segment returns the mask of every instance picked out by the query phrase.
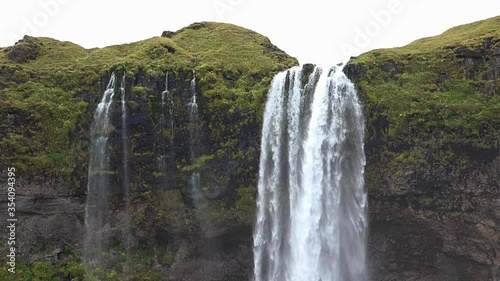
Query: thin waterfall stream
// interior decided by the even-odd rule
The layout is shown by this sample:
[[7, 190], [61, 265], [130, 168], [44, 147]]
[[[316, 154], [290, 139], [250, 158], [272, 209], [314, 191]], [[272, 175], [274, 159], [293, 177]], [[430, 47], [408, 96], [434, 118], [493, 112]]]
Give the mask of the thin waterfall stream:
[[169, 71], [166, 71], [165, 78], [165, 89], [161, 94], [161, 98], [162, 108], [167, 108], [168, 116], [168, 123], [170, 131], [170, 135], [171, 141], [173, 140], [174, 126], [174, 103], [170, 92], [168, 82], [169, 84]]
[[[196, 73], [193, 69], [190, 89], [191, 91], [191, 99], [187, 106], [188, 108], [189, 120], [190, 128], [189, 132], [190, 136], [190, 157], [191, 165], [193, 165], [199, 156], [200, 141], [199, 136], [199, 129], [198, 127], [199, 123], [198, 108], [196, 92]], [[196, 208], [199, 204], [203, 196], [200, 189], [200, 174], [196, 168], [192, 173], [190, 179], [190, 183], [191, 195], [193, 199], [193, 203]]]
[[[159, 123], [160, 133], [156, 144], [158, 147], [156, 160], [158, 168], [164, 179], [162, 183], [163, 187], [167, 185], [167, 181], [171, 182], [174, 175], [169, 168], [169, 165], [173, 165], [174, 161], [173, 147], [174, 141], [174, 110], [175, 106], [172, 95], [169, 90], [169, 71], [166, 71], [165, 76], [165, 86], [164, 91], [161, 92], [161, 111], [159, 115]], [[166, 178], [170, 177], [170, 179]]]
[[84, 255], [86, 263], [92, 267], [100, 265], [101, 260], [101, 256], [104, 250], [103, 244], [106, 239], [107, 224], [109, 217], [109, 206], [108, 191], [109, 179], [108, 175], [110, 166], [108, 140], [110, 136], [112, 129], [110, 118], [110, 111], [115, 93], [116, 81], [115, 74], [113, 73], [95, 112], [93, 121], [90, 132], [90, 149], [89, 153], [90, 157], [88, 179], [86, 208], [85, 209], [86, 239], [84, 247]]
[[[121, 134], [122, 142], [122, 156], [123, 190], [123, 194], [125, 209], [123, 221], [124, 235], [123, 233], [126, 255], [125, 274], [128, 274], [129, 266], [131, 242], [130, 208], [130, 191], [129, 168], [128, 162], [129, 154], [129, 147], [128, 134], [127, 125], [128, 127], [127, 118], [126, 93], [126, 78], [124, 73], [121, 80], [120, 89], [121, 94], [122, 126]], [[129, 279], [126, 277], [124, 278], [127, 280]]]
[[127, 271], [131, 244], [130, 212], [129, 167], [128, 163], [129, 153], [126, 95], [125, 84], [126, 86], [125, 73], [118, 82], [115, 73], [113, 73], [94, 114], [94, 118], [90, 131], [89, 168], [86, 207], [85, 211], [86, 237], [84, 248], [85, 263], [91, 268], [106, 267], [109, 243], [109, 233], [114, 226], [110, 225], [110, 197], [113, 191], [109, 189], [111, 176], [116, 173], [111, 169], [110, 158], [110, 145], [109, 140], [112, 133], [115, 129], [111, 123], [114, 97], [117, 90], [121, 93], [121, 113], [122, 169], [121, 173], [122, 177], [121, 188], [124, 212], [119, 227], [122, 232], [122, 241], [125, 246], [126, 256], [125, 271]]

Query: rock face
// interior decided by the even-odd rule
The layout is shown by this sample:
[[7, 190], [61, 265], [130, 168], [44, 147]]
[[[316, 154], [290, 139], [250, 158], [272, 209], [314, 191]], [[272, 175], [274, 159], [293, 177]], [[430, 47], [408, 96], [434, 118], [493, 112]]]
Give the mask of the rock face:
[[77, 246], [81, 245], [82, 239], [85, 232], [85, 226], [82, 218], [84, 206], [72, 198], [63, 198], [65, 197], [51, 198], [18, 196], [16, 199], [19, 219], [17, 223], [19, 226], [18, 230], [19, 252], [23, 256], [28, 256], [37, 260], [56, 257], [63, 249], [67, 245], [73, 245]]
[[[352, 59], [345, 69], [348, 75], [356, 84], [365, 102], [368, 132], [366, 145], [367, 163], [366, 181], [369, 189], [370, 209], [369, 261], [373, 280], [500, 280], [500, 212], [500, 185], [498, 144], [500, 124], [498, 120], [498, 94], [499, 90], [497, 53], [500, 46], [500, 35], [492, 26], [500, 23], [500, 17], [471, 24], [478, 32], [467, 41], [463, 37], [456, 42], [447, 39], [459, 34], [460, 26], [439, 36], [415, 42], [398, 50], [376, 50]], [[444, 103], [437, 100], [444, 96], [448, 97]]]
[[[255, 178], [241, 177], [241, 170], [256, 164], [246, 159], [232, 160], [224, 155], [215, 156], [220, 149], [212, 140], [213, 136], [209, 126], [215, 126], [207, 109], [207, 102], [204, 98], [202, 88], [196, 87], [200, 117], [199, 134], [201, 146], [199, 150], [200, 157], [193, 164], [190, 159], [190, 128], [187, 104], [191, 103], [193, 71], [170, 71], [168, 78], [169, 92], [174, 104], [174, 130], [170, 129], [167, 105], [162, 106], [160, 93], [165, 89], [165, 80], [161, 77], [151, 77], [140, 71], [131, 83], [127, 82], [126, 91], [129, 91], [128, 106], [129, 121], [127, 131], [129, 135], [129, 165], [132, 195], [132, 249], [148, 248], [152, 255], [153, 271], [160, 272], [165, 280], [238, 280], [247, 279], [251, 258], [251, 222], [238, 219], [234, 203], [227, 200], [241, 201], [236, 190]], [[126, 239], [121, 235], [124, 209], [122, 183], [123, 178], [121, 147], [121, 105], [117, 102], [112, 110], [112, 124], [116, 125], [116, 131], [111, 136], [109, 141], [111, 148], [115, 153], [111, 155], [111, 166], [113, 170], [111, 178], [114, 188], [112, 216], [116, 223], [110, 231], [112, 243], [121, 244]], [[189, 182], [194, 165], [200, 174], [202, 199], [201, 204], [196, 203]], [[252, 148], [256, 149], [257, 140], [246, 136], [251, 131], [233, 136], [240, 145], [236, 148], [245, 151]], [[239, 118], [232, 121], [238, 123], [243, 121]], [[232, 153], [229, 148], [225, 153]]]

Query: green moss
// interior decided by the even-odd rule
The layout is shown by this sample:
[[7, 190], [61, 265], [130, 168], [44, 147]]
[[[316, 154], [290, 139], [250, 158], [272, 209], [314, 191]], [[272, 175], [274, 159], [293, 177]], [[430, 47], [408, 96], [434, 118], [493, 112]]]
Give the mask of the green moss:
[[[81, 147], [70, 142], [70, 132], [75, 131], [77, 123], [85, 111], [87, 106], [86, 102], [74, 97], [74, 93], [64, 91], [58, 88], [48, 87], [40, 83], [29, 82], [17, 85], [0, 91], [0, 97], [3, 101], [0, 105], [0, 112], [5, 119], [7, 128], [3, 131], [8, 135], [0, 140], [0, 148], [9, 152], [0, 156], [3, 163], [15, 164], [22, 159], [22, 164], [16, 167], [22, 173], [26, 175], [33, 174], [44, 174], [52, 176], [58, 176], [68, 179], [73, 170], [75, 159], [82, 151]], [[23, 114], [26, 119], [24, 124], [15, 124], [12, 120], [19, 114]]]
[[151, 266], [148, 264], [141, 264], [137, 265], [133, 265], [131, 268], [130, 280], [143, 281], [141, 280], [148, 281], [159, 281], [163, 280], [161, 272], [157, 270], [151, 269]]
[[235, 204], [233, 209], [237, 216], [238, 220], [240, 224], [249, 226], [253, 226], [255, 218], [256, 195], [257, 191], [256, 191], [255, 187], [252, 186], [248, 187], [241, 187], [237, 190], [238, 198]]
[[205, 166], [207, 163], [208, 162], [216, 156], [213, 155], [202, 155], [194, 160], [194, 163], [191, 165], [185, 166], [181, 168], [181, 172], [190, 173], [193, 171], [197, 170]]
[[154, 210], [156, 220], [159, 221], [168, 226], [171, 231], [183, 233], [191, 233], [194, 229], [194, 221], [192, 215], [183, 203], [182, 193], [178, 190], [173, 190], [171, 191], [159, 191], [151, 202], [152, 204], [151, 208]]
[[192, 25], [176, 33], [172, 38], [176, 45], [183, 51], [183, 55], [189, 54], [189, 59], [197, 64], [197, 69], [203, 74], [212, 69], [227, 71], [233, 70], [255, 74], [259, 73], [279, 70], [297, 64], [297, 61], [278, 49], [265, 37], [257, 34], [253, 31], [229, 24], [223, 24], [208, 22], [205, 22]]
[[83, 281], [85, 277], [86, 269], [84, 265], [79, 262], [72, 260], [75, 257], [71, 256], [72, 257], [66, 257], [62, 260], [55, 262], [45, 261], [35, 261], [32, 265], [28, 266], [23, 260], [16, 260], [16, 269], [14, 275], [6, 270], [9, 269], [5, 266], [1, 269], [0, 276], [1, 280], [10, 281], [58, 281], [62, 280]]
[[[92, 93], [93, 103], [97, 102], [103, 88], [102, 77], [114, 70], [125, 71], [128, 79], [134, 82], [139, 74], [152, 79], [162, 80], [166, 69], [174, 72], [197, 71], [201, 95], [200, 99], [205, 103], [204, 114], [210, 115], [211, 141], [219, 145], [211, 153], [229, 148], [233, 149], [240, 132], [239, 126], [253, 126], [261, 121], [262, 110], [270, 80], [275, 73], [298, 63], [296, 59], [290, 57], [273, 45], [267, 38], [249, 30], [234, 25], [205, 22], [190, 26], [171, 34], [170, 38], [158, 37], [127, 44], [87, 50], [69, 42], [62, 42], [48, 38], [27, 38], [18, 44], [19, 54], [31, 57], [16, 63], [8, 55], [10, 49], [0, 52], [0, 97], [3, 101], [0, 107], [1, 120], [13, 121], [5, 123], [8, 130], [0, 138], [0, 149], [8, 152], [0, 155], [0, 165], [15, 165], [28, 177], [43, 179], [47, 176], [62, 179], [73, 186], [78, 186], [77, 179], [72, 174], [78, 163], [87, 163], [88, 140], [81, 129], [89, 126], [94, 105], [89, 105], [78, 97], [81, 93]], [[130, 93], [149, 99], [153, 89], [133, 84]], [[37, 49], [32, 57], [23, 48]], [[14, 123], [16, 116], [23, 116], [24, 120], [19, 124]], [[136, 105], [130, 100], [129, 105], [133, 110]], [[229, 72], [234, 77], [227, 80]]]
[[29, 267], [28, 267], [23, 263], [18, 260], [16, 262], [16, 266], [15, 273], [12, 273], [7, 270], [10, 268], [6, 263], [3, 263], [3, 266], [1, 267], [0, 274], [0, 280], [9, 281], [33, 281], [34, 277]]
[[[419, 40], [400, 48], [374, 50], [352, 59], [346, 69], [356, 69], [353, 78], [363, 100], [367, 119], [367, 152], [366, 182], [371, 192], [386, 192], [387, 182], [394, 180], [408, 184], [410, 193], [422, 195], [417, 201], [424, 207], [424, 216], [429, 217], [445, 215], [462, 209], [475, 210], [470, 200], [461, 198], [466, 194], [450, 195], [444, 200], [438, 197], [447, 190], [448, 181], [467, 177], [474, 170], [493, 161], [496, 149], [495, 145], [500, 136], [500, 105], [498, 95], [494, 94], [498, 87], [497, 82], [488, 80], [486, 73], [495, 72], [491, 63], [492, 53], [500, 48], [500, 16], [490, 19], [454, 28], [438, 36]], [[465, 59], [456, 54], [464, 48], [482, 55], [481, 59]]]
[[217, 200], [215, 201], [201, 203], [204, 204], [195, 209], [194, 211], [196, 218], [200, 218], [208, 222], [216, 228], [220, 228], [223, 229], [236, 223], [236, 217], [235, 215], [228, 206], [228, 204], [222, 200]]
[[151, 93], [152, 91], [152, 89], [138, 85], [132, 87], [131, 92], [134, 94], [145, 97]]
[[39, 261], [34, 263], [32, 270], [34, 277], [34, 281], [41, 281], [52, 280], [53, 276], [54, 278], [55, 272], [52, 265], [48, 262], [44, 261]]
[[349, 63], [366, 63], [370, 65], [377, 65], [382, 66], [384, 61], [396, 61], [401, 65], [405, 65], [405, 61], [400, 59], [411, 60], [416, 58], [420, 61], [415, 63], [422, 68], [428, 68], [432, 69], [427, 63], [432, 62], [444, 63], [438, 69], [446, 70], [446, 58], [442, 56], [442, 52], [447, 53], [453, 52], [458, 46], [465, 46], [474, 49], [480, 48], [485, 40], [500, 38], [500, 31], [498, 27], [500, 24], [500, 16], [476, 22], [455, 27], [448, 30], [442, 34], [437, 36], [419, 39], [404, 47], [387, 49], [381, 49], [372, 51], [365, 53], [358, 57], [352, 59]]

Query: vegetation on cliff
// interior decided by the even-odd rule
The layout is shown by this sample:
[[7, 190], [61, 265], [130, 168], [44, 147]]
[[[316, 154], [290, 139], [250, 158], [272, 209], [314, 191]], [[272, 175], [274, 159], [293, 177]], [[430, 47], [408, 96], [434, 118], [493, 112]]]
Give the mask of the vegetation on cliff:
[[[14, 165], [25, 178], [42, 180], [46, 177], [61, 177], [68, 183], [79, 182], [76, 178], [70, 179], [77, 162], [85, 162], [87, 149], [84, 136], [75, 136], [84, 128], [88, 128], [93, 108], [102, 91], [104, 81], [112, 70], [126, 71], [128, 78], [135, 79], [139, 72], [144, 73], [149, 79], [161, 81], [165, 71], [188, 71], [195, 70], [199, 73], [201, 93], [207, 100], [207, 106], [214, 119], [233, 118], [235, 113], [245, 114], [258, 121], [268, 85], [273, 73], [296, 64], [295, 60], [277, 48], [266, 38], [249, 30], [228, 24], [203, 22], [194, 24], [176, 32], [164, 32], [165, 37], [157, 37], [134, 43], [87, 50], [69, 42], [62, 42], [48, 38], [26, 37], [11, 47], [0, 49], [0, 97], [3, 101], [0, 105], [0, 113], [3, 120], [0, 133], [0, 165]], [[231, 136], [221, 128], [213, 128], [215, 141], [228, 142]], [[228, 110], [228, 114], [219, 110]]]
[[[298, 64], [296, 60], [274, 46], [269, 39], [250, 30], [228, 24], [203, 22], [193, 24], [176, 32], [164, 32], [162, 36], [133, 43], [88, 50], [69, 42], [62, 42], [48, 38], [25, 37], [11, 47], [0, 49], [0, 115], [3, 121], [0, 125], [0, 170], [13, 165], [17, 170], [23, 195], [47, 197], [71, 194], [84, 201], [88, 162], [89, 130], [95, 108], [109, 79], [110, 72], [126, 73], [129, 117], [131, 184], [131, 222], [134, 226], [134, 236], [141, 244], [141, 249], [134, 248], [130, 257], [137, 266], [132, 270], [141, 274], [130, 278], [158, 280], [160, 272], [148, 266], [153, 257], [166, 266], [186, 261], [177, 252], [180, 242], [164, 244], [165, 237], [177, 237], [190, 245], [189, 252], [205, 237], [224, 235], [231, 227], [248, 229], [252, 226], [257, 171], [259, 140], [258, 136], [267, 92], [272, 77], [279, 71]], [[188, 156], [189, 132], [185, 105], [190, 96], [190, 81], [195, 70], [196, 76], [202, 143], [201, 156], [191, 164]], [[56, 255], [35, 263], [39, 258], [28, 254], [24, 261], [31, 266], [23, 270], [27, 278], [67, 278], [66, 267]], [[111, 170], [106, 172], [111, 179], [113, 212], [123, 207], [120, 195], [120, 159], [116, 147], [121, 144], [114, 139], [121, 129], [119, 120], [112, 120], [111, 147]], [[116, 234], [109, 254], [115, 267], [102, 272], [90, 273], [107, 280], [120, 280], [125, 250], [119, 242], [121, 238]], [[169, 72], [168, 84], [173, 98], [176, 128], [174, 132], [162, 125], [160, 119], [165, 117], [165, 110], [161, 105], [161, 93], [165, 87], [165, 74]], [[191, 201], [188, 180], [194, 169], [202, 173], [202, 192], [210, 198], [195, 209]], [[161, 143], [168, 143], [176, 152], [175, 158], [162, 151], [176, 178], [169, 178], [156, 164]], [[42, 251], [48, 255], [62, 246], [63, 240], [47, 242], [51, 247]], [[210, 221], [210, 230], [200, 231], [203, 220]], [[37, 240], [47, 240], [51, 237], [39, 236]], [[82, 278], [71, 273], [72, 278]], [[117, 234], [122, 230], [112, 229]]]
[[[392, 192], [404, 185], [412, 186], [409, 190], [401, 190], [399, 195], [406, 194], [403, 204], [422, 211], [426, 216], [447, 215], [472, 209], [474, 198], [467, 196], [457, 204], [448, 204], [438, 199], [448, 192], [444, 186], [452, 179], [460, 181], [467, 175], [485, 163], [491, 163], [498, 155], [498, 141], [500, 137], [500, 98], [498, 94], [500, 87], [499, 79], [500, 57], [500, 16], [453, 28], [438, 36], [421, 39], [401, 48], [373, 50], [351, 60], [345, 70], [355, 82], [364, 100], [368, 122], [367, 142], [368, 162], [380, 164], [367, 166], [367, 184], [374, 194], [382, 195]], [[402, 179], [399, 186], [387, 187], [390, 177]]]
[[[494, 280], [498, 273], [498, 239], [490, 235], [499, 231], [498, 188], [499, 176], [498, 172], [500, 129], [500, 82], [500, 16], [453, 28], [437, 36], [417, 40], [404, 47], [370, 51], [352, 59], [345, 67], [347, 74], [355, 83], [364, 102], [367, 127], [365, 149], [367, 156], [365, 179], [370, 198], [371, 246], [374, 280], [412, 279], [419, 280]], [[388, 249], [384, 247], [387, 243], [393, 245]], [[388, 264], [392, 272], [386, 272]]]

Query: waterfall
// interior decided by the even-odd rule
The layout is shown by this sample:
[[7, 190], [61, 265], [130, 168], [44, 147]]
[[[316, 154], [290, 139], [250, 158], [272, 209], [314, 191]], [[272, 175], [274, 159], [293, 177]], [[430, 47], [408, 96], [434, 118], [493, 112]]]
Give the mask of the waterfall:
[[[122, 78], [120, 86], [121, 98], [122, 120], [122, 130], [121, 134], [122, 140], [122, 154], [123, 158], [122, 163], [123, 167], [123, 187], [124, 189], [125, 201], [128, 207], [129, 195], [129, 180], [128, 157], [128, 151], [129, 147], [128, 143], [127, 122], [126, 94], [125, 89], [125, 73]], [[127, 207], [127, 213], [128, 209]]]
[[84, 254], [87, 264], [91, 266], [100, 265], [99, 257], [103, 254], [103, 244], [106, 239], [105, 234], [109, 214], [108, 189], [109, 181], [108, 177], [109, 169], [109, 160], [108, 141], [112, 128], [110, 121], [110, 110], [115, 92], [116, 83], [115, 78], [115, 74], [113, 73], [107, 86], [103, 96], [96, 109], [90, 133], [90, 155], [88, 179], [86, 208], [85, 209], [85, 222], [87, 230], [84, 248]]
[[[126, 92], [125, 89], [126, 84], [125, 72], [122, 77], [120, 85], [121, 99], [122, 121], [122, 128], [121, 132], [122, 144], [122, 154], [123, 188], [125, 208], [124, 221], [123, 219], [124, 237], [125, 241], [124, 241], [126, 253], [125, 273], [127, 274], [129, 265], [130, 253], [131, 242], [130, 207], [130, 192], [129, 187], [130, 183], [129, 178], [128, 153], [129, 147], [128, 141], [127, 122]], [[124, 280], [128, 280], [127, 276]]]
[[[174, 111], [174, 103], [171, 94], [169, 90], [168, 83], [169, 72], [167, 71], [166, 70], [165, 79], [165, 89], [161, 94], [161, 101], [162, 109], [164, 109], [166, 105], [168, 113], [168, 124], [169, 122], [170, 135], [171, 141], [173, 141], [174, 127], [174, 115], [173, 117]], [[165, 99], [165, 97], [168, 103], [169, 104], [166, 104]]]
[[190, 134], [190, 158], [193, 163], [197, 156], [198, 157], [199, 138], [198, 125], [199, 120], [198, 111], [198, 106], [196, 98], [196, 73], [193, 69], [193, 75], [190, 88], [191, 92], [191, 98], [188, 104], [189, 124], [191, 125]]
[[[254, 281], [367, 281], [366, 265], [367, 201], [363, 178], [365, 159], [363, 150], [364, 124], [362, 109], [353, 85], [340, 69], [316, 67], [307, 79], [301, 68], [296, 67], [276, 75], [272, 83], [265, 110], [262, 136], [257, 205], [257, 218], [254, 231]], [[308, 80], [306, 86], [302, 85], [303, 78]]]
[[158, 133], [156, 136], [157, 139], [155, 143], [157, 169], [160, 175], [158, 179], [163, 188], [168, 189], [175, 187], [174, 179], [175, 177], [175, 158], [174, 135], [174, 107], [175, 107], [172, 95], [169, 90], [169, 71], [166, 71], [165, 76], [165, 87], [161, 94], [161, 109], [158, 114]]
[[[190, 157], [191, 165], [193, 165], [199, 155], [200, 142], [199, 137], [199, 131], [198, 124], [199, 126], [198, 106], [196, 98], [196, 73], [193, 69], [192, 75], [191, 86], [191, 99], [188, 105], [188, 110], [190, 129]], [[202, 196], [200, 188], [200, 176], [199, 172], [196, 168], [192, 173], [189, 184], [191, 188], [191, 193], [193, 200], [195, 206], [197, 206]]]
[[165, 105], [165, 95], [168, 95], [169, 94], [168, 85], [168, 71], [166, 71], [165, 78], [165, 89], [161, 94], [161, 101], [162, 109]]

